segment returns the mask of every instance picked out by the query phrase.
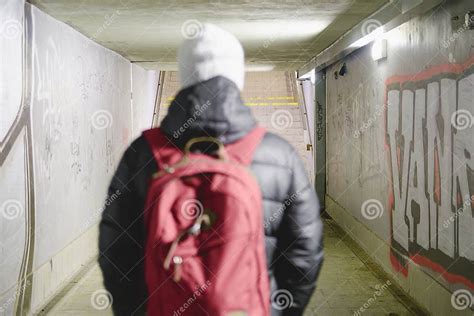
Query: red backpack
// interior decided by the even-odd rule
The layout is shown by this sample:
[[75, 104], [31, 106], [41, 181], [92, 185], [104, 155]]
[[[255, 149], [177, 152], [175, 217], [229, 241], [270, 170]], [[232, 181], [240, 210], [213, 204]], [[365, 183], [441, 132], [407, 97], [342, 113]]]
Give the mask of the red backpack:
[[[270, 314], [270, 293], [264, 246], [262, 197], [258, 183], [248, 169], [254, 152], [266, 131], [262, 128], [256, 128], [243, 138], [225, 147], [214, 138], [202, 137], [191, 139], [182, 151], [173, 145], [158, 127], [144, 132], [144, 136], [150, 145], [160, 171], [155, 174], [149, 186], [144, 215], [147, 234], [145, 253], [145, 277], [148, 290], [147, 315], [179, 316], [184, 315], [198, 316], [202, 315], [223, 316], [242, 315], [261, 316]], [[218, 144], [217, 156], [191, 152], [191, 146], [199, 142]]]

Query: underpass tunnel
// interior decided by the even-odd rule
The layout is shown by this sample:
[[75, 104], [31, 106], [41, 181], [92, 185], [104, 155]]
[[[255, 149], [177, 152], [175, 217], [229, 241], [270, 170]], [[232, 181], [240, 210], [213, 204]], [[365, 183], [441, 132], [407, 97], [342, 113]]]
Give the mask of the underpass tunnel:
[[[287, 160], [301, 159], [309, 184], [318, 196], [324, 229], [324, 261], [313, 293], [302, 315], [474, 315], [474, 5], [468, 0], [438, 0], [236, 1], [232, 2], [210, 1], [87, 0], [76, 2], [65, 0], [1, 0], [0, 15], [0, 315], [111, 315], [115, 297], [106, 289], [98, 260], [105, 255], [98, 250], [99, 224], [105, 208], [121, 197], [122, 192], [107, 190], [127, 149], [133, 151], [133, 145], [146, 129], [159, 128], [181, 87], [177, 59], [178, 46], [184, 41], [198, 37], [205, 23], [212, 23], [235, 35], [245, 50], [245, 77], [240, 99], [261, 127], [292, 145], [294, 152]], [[270, 307], [281, 312], [295, 304], [293, 293], [283, 288], [270, 293]], [[186, 315], [186, 308], [199, 302], [190, 301], [173, 315]], [[122, 235], [130, 237], [128, 227], [122, 227]], [[296, 228], [303, 235], [305, 228]]]

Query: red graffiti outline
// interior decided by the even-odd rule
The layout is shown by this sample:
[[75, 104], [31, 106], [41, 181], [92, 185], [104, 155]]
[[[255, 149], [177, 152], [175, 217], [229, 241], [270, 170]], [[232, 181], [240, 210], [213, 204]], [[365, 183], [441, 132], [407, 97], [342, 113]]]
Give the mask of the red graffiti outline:
[[[474, 55], [464, 63], [460, 64], [440, 64], [419, 73], [408, 75], [395, 75], [385, 80], [385, 115], [384, 119], [385, 129], [385, 152], [390, 153], [390, 145], [386, 136], [388, 132], [387, 126], [388, 98], [389, 87], [391, 84], [398, 83], [402, 86], [408, 82], [414, 82], [427, 80], [437, 75], [445, 73], [458, 75], [462, 73], [474, 64]], [[463, 276], [449, 272], [441, 265], [424, 256], [417, 254], [412, 254], [408, 253], [407, 263], [411, 261], [421, 266], [427, 267], [434, 271], [439, 273], [441, 277], [450, 283], [460, 283], [474, 290], [474, 282]], [[391, 243], [393, 240], [393, 233], [392, 212], [394, 205], [392, 165], [390, 154], [387, 160], [389, 173], [389, 194], [388, 201], [390, 212], [390, 231]], [[404, 265], [404, 263], [399, 260], [394, 253], [394, 249], [391, 244], [390, 255], [390, 261], [395, 271], [400, 273], [407, 278], [408, 275], [408, 264]]]

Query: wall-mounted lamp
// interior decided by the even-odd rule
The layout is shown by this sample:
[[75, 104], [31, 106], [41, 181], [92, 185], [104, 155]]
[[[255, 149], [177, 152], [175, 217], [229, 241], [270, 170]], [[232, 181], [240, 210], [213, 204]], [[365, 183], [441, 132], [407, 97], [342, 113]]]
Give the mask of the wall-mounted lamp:
[[372, 57], [374, 61], [377, 61], [383, 59], [387, 57], [387, 40], [383, 38], [378, 38], [380, 39], [375, 40], [373, 44], [372, 45]]
[[360, 38], [350, 45], [351, 46], [348, 47], [357, 49], [362, 47], [383, 36], [385, 32], [384, 31], [384, 27], [380, 26], [368, 34]]
[[298, 80], [311, 80], [312, 84], [315, 84], [316, 80], [316, 74], [314, 69], [299, 77]]
[[468, 11], [465, 15], [465, 26], [466, 28], [471, 30], [474, 29], [474, 11]]
[[347, 68], [346, 63], [343, 63], [339, 71], [339, 75], [341, 76], [345, 76], [347, 73]]
[[334, 77], [336, 81], [341, 75], [342, 77], [345, 76], [347, 73], [347, 67], [345, 62], [344, 62], [339, 69], [334, 72]]

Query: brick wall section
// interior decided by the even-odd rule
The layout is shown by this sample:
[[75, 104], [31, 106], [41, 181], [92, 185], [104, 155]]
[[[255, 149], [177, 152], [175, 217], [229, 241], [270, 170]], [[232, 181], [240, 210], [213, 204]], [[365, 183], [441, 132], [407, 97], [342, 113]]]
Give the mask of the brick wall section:
[[[302, 118], [300, 109], [298, 105], [298, 95], [296, 89], [295, 77], [290, 72], [249, 72], [246, 74], [244, 90], [242, 96], [246, 105], [250, 107], [255, 117], [260, 125], [288, 140], [297, 150], [306, 166], [307, 166], [306, 151], [306, 145], [304, 141], [304, 135]], [[159, 114], [159, 123], [167, 113], [168, 107], [174, 96], [179, 89], [179, 80], [176, 72], [166, 72], [165, 75]]]

